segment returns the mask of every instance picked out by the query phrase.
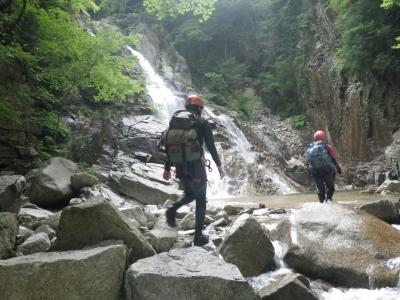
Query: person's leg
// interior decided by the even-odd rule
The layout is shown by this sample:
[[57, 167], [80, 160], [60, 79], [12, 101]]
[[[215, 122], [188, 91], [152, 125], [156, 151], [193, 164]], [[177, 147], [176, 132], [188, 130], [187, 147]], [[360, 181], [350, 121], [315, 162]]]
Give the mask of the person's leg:
[[332, 200], [332, 198], [335, 191], [335, 183], [336, 171], [332, 169], [332, 170], [329, 171], [325, 178], [325, 183], [327, 191], [327, 200], [333, 201]]
[[207, 183], [206, 181], [199, 183], [199, 189], [195, 191], [196, 205], [196, 213], [195, 217], [196, 221], [195, 228], [195, 234], [194, 239], [193, 241], [195, 246], [202, 246], [208, 243], [208, 241], [209, 241], [207, 237], [203, 235], [202, 231], [204, 226], [204, 222], [206, 213], [206, 195]]
[[324, 203], [326, 195], [326, 191], [324, 181], [322, 176], [321, 176], [320, 172], [314, 171], [313, 170], [312, 175], [315, 181], [318, 191], [318, 195], [319, 201], [320, 203]]
[[175, 227], [176, 225], [176, 211], [181, 207], [184, 205], [188, 204], [194, 200], [195, 198], [195, 194], [194, 192], [190, 190], [188, 183], [185, 181], [183, 181], [182, 184], [184, 188], [184, 193], [179, 197], [177, 201], [166, 210], [166, 214], [167, 224], [171, 227]]

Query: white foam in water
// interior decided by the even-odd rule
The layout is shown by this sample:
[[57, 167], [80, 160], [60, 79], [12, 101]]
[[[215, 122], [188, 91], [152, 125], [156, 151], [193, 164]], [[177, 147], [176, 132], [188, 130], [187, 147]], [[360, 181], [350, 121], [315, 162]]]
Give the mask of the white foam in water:
[[333, 288], [326, 292], [313, 290], [318, 293], [321, 300], [380, 300], [400, 300], [400, 288], [387, 288], [371, 290], [365, 289], [346, 289]]
[[[167, 127], [168, 121], [174, 112], [184, 108], [183, 103], [183, 99], [179, 96], [179, 92], [164, 80], [154, 69], [148, 60], [140, 53], [127, 46], [133, 56], [137, 57], [142, 68], [146, 79], [146, 88], [155, 106], [156, 111], [156, 115], [161, 122]], [[217, 121], [225, 130], [229, 137], [232, 148], [232, 153], [241, 157], [247, 165], [255, 164], [257, 153], [252, 150], [252, 146], [246, 138], [242, 131], [237, 127], [233, 119], [225, 114], [216, 115], [209, 109], [205, 107], [205, 112], [213, 119]], [[247, 194], [248, 178], [242, 178], [239, 183], [232, 184], [233, 180], [226, 175], [221, 181], [217, 168], [212, 160], [210, 154], [206, 153], [206, 158], [211, 161], [213, 171], [207, 173], [209, 186], [208, 191], [208, 198], [215, 198], [232, 197], [232, 194], [238, 196]], [[281, 193], [290, 193], [294, 192], [276, 172], [265, 169], [265, 176], [271, 178]]]

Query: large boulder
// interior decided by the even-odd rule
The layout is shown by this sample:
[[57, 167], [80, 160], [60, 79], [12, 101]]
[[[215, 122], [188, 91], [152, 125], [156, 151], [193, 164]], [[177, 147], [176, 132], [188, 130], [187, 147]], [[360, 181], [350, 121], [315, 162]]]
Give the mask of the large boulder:
[[164, 181], [164, 183], [148, 179], [138, 175], [131, 173], [121, 173], [113, 172], [111, 175], [111, 185], [114, 189], [123, 194], [133, 198], [145, 204], [158, 204], [162, 205], [167, 199], [176, 199], [180, 194], [180, 192], [175, 185], [171, 185]]
[[252, 299], [257, 299], [256, 294], [235, 266], [227, 263], [203, 249], [198, 247], [190, 247], [192, 248], [174, 249], [169, 252], [165, 252], [149, 258], [142, 259], [130, 266], [126, 273], [125, 280], [125, 300], [156, 300], [160, 299], [167, 300], [202, 300], [206, 299], [211, 300], [224, 300], [239, 299], [243, 300]]
[[38, 227], [43, 223], [45, 223], [57, 217], [57, 221], [59, 218], [58, 214], [56, 214], [50, 211], [38, 208], [21, 208], [19, 215], [19, 219], [20, 219], [22, 225], [26, 226], [27, 228], [35, 230]]
[[347, 208], [337, 204], [321, 204], [313, 203], [307, 204], [290, 216], [287, 226], [279, 226], [289, 230], [288, 234], [282, 233], [278, 236], [284, 239], [289, 237], [289, 248], [284, 258], [288, 266], [303, 274], [307, 275], [313, 278], [319, 278], [335, 285], [349, 287], [373, 288], [385, 286], [397, 286], [398, 277], [390, 267], [389, 260], [400, 257], [400, 232], [388, 224], [364, 212]]
[[76, 192], [80, 191], [83, 188], [92, 186], [98, 183], [98, 178], [93, 175], [89, 174], [85, 172], [81, 172], [74, 174], [70, 177], [72, 189]]
[[0, 261], [0, 291], [1, 299], [23, 300], [28, 299], [50, 299], [67, 300], [74, 299], [113, 300], [118, 300], [125, 267], [127, 251], [126, 247], [122, 245], [112, 245], [110, 246], [100, 247], [87, 250], [43, 253], [13, 258], [5, 261]]
[[93, 245], [105, 240], [122, 240], [132, 251], [130, 259], [132, 262], [138, 259], [150, 256], [155, 254], [154, 249], [145, 239], [138, 229], [130, 223], [128, 219], [119, 212], [113, 205], [101, 198], [95, 198], [78, 205], [65, 208], [61, 215], [59, 226], [57, 230], [57, 240], [55, 246], [55, 250], [67, 250], [80, 249], [86, 246]]
[[290, 273], [288, 274], [281, 274], [274, 278], [272, 282], [258, 291], [257, 293], [262, 300], [289, 300], [293, 299], [310, 300], [318, 300], [318, 297], [310, 290], [310, 286], [308, 281], [303, 275]]
[[386, 222], [391, 223], [395, 223], [400, 221], [400, 216], [398, 210], [395, 203], [389, 200], [378, 200], [380, 201], [376, 201], [369, 203], [360, 206], [360, 210], [362, 210]]
[[400, 181], [396, 180], [385, 180], [378, 188], [376, 191], [378, 193], [387, 192], [396, 193], [400, 193]]
[[158, 253], [162, 252], [166, 252], [170, 250], [175, 242], [177, 241], [178, 237], [178, 231], [173, 229], [154, 229], [147, 233], [147, 237], [149, 238], [150, 242], [156, 251]]
[[18, 232], [18, 221], [16, 215], [12, 213], [5, 212], [0, 214], [0, 259], [7, 259], [12, 256], [16, 241], [16, 237]]
[[33, 235], [26, 239], [17, 249], [18, 252], [24, 255], [27, 255], [41, 252], [45, 252], [50, 249], [51, 245], [51, 243], [49, 237], [46, 233], [42, 232]]
[[261, 274], [273, 262], [274, 254], [274, 248], [271, 242], [268, 238], [262, 226], [257, 222], [255, 218], [247, 214], [244, 214], [236, 220], [225, 239], [219, 247], [219, 251], [225, 261], [233, 264], [237, 266], [244, 276], [256, 276]]
[[3, 211], [18, 213], [21, 205], [20, 197], [26, 185], [26, 181], [24, 176], [16, 175], [5, 175], [0, 177], [0, 212]]
[[71, 161], [60, 157], [55, 157], [46, 162], [45, 166], [40, 169], [32, 178], [29, 182], [29, 186], [26, 193], [32, 203], [39, 205], [49, 205], [64, 204], [72, 197], [73, 193], [71, 185], [71, 176], [78, 171], [78, 165]]
[[399, 130], [394, 134], [393, 135], [393, 143], [386, 148], [385, 153], [386, 164], [400, 179], [400, 130]]

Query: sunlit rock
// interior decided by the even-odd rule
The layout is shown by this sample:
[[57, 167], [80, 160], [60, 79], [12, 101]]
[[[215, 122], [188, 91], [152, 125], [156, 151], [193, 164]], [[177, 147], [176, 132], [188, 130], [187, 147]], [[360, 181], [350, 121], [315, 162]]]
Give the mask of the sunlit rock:
[[41, 252], [45, 252], [50, 249], [51, 245], [51, 243], [49, 237], [46, 233], [42, 232], [38, 233], [36, 233], [27, 239], [19, 246], [18, 245], [17, 252], [18, 252], [24, 255], [27, 255]]
[[55, 246], [55, 250], [72, 250], [80, 249], [85, 246], [93, 245], [105, 240], [122, 240], [132, 251], [130, 259], [132, 261], [155, 254], [154, 249], [145, 239], [138, 229], [131, 224], [113, 205], [100, 198], [98, 199], [93, 199], [78, 205], [65, 208], [61, 214], [60, 223], [57, 232], [57, 240]]
[[178, 237], [178, 233], [176, 230], [172, 229], [154, 229], [149, 232], [145, 235], [150, 238], [150, 242], [153, 247], [156, 251], [158, 253], [165, 252], [169, 251], [172, 247], [172, 245], [176, 242]]
[[400, 222], [400, 216], [398, 210], [395, 203], [389, 200], [381, 200], [369, 203], [360, 206], [360, 210], [364, 211], [384, 221], [389, 223], [393, 223]]
[[114, 246], [97, 247], [92, 249], [76, 251], [56, 252], [41, 253], [13, 258], [5, 261], [0, 261], [0, 291], [1, 299], [23, 300], [28, 299], [57, 299], [61, 300], [80, 299], [118, 300], [125, 267], [127, 251], [125, 246], [121, 245], [112, 245]]
[[262, 273], [273, 262], [274, 254], [274, 247], [260, 224], [252, 217], [248, 215], [241, 215], [235, 222], [222, 243], [219, 247], [219, 253], [223, 256], [224, 260], [237, 266], [244, 276], [256, 276]]
[[379, 193], [383, 193], [386, 191], [393, 193], [400, 193], [400, 181], [396, 180], [386, 180], [379, 186], [376, 192]]
[[40, 169], [32, 178], [28, 183], [29, 186], [25, 194], [30, 198], [30, 202], [40, 205], [47, 205], [64, 204], [72, 197], [73, 193], [71, 185], [71, 176], [75, 174], [78, 170], [78, 165], [69, 160], [59, 157], [55, 157], [46, 162], [45, 166]]
[[310, 300], [318, 300], [318, 298], [310, 289], [310, 284], [308, 280], [301, 274], [296, 274], [291, 273], [287, 274], [281, 274], [275, 277], [273, 281], [263, 288], [258, 291], [257, 293], [262, 300], [289, 300], [293, 299]]
[[256, 294], [235, 266], [225, 262], [221, 259], [209, 253], [205, 250], [199, 247], [192, 247], [183, 249], [174, 249], [167, 253], [162, 253], [149, 258], [142, 259], [130, 266], [126, 273], [124, 287], [126, 300], [200, 300], [208, 299], [211, 300], [230, 300], [234, 299], [247, 300], [257, 299]]
[[335, 204], [306, 204], [303, 208], [293, 213], [289, 220], [291, 226], [279, 226], [283, 228], [290, 228], [290, 234], [289, 249], [284, 259], [288, 266], [299, 272], [314, 278], [319, 278], [338, 286], [373, 288], [385, 286], [395, 286], [398, 281], [398, 277], [387, 264], [388, 260], [400, 256], [400, 232], [388, 224], [376, 218], [358, 210], [354, 210]]

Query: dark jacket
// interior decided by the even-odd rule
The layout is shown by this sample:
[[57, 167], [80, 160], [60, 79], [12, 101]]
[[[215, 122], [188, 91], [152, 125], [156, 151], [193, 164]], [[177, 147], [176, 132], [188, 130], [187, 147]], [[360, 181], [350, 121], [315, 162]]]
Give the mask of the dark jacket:
[[[215, 145], [212, 131], [209, 123], [205, 118], [200, 118], [198, 122], [196, 123], [195, 128], [197, 132], [197, 138], [202, 148], [202, 158], [204, 155], [203, 144], [205, 144], [213, 159], [216, 165], [220, 166], [221, 164]], [[183, 164], [176, 165], [176, 178], [194, 178], [202, 180], [206, 180], [207, 178], [205, 167], [203, 159], [190, 162]], [[172, 164], [168, 159], [163, 166], [166, 171], [170, 171]]]

